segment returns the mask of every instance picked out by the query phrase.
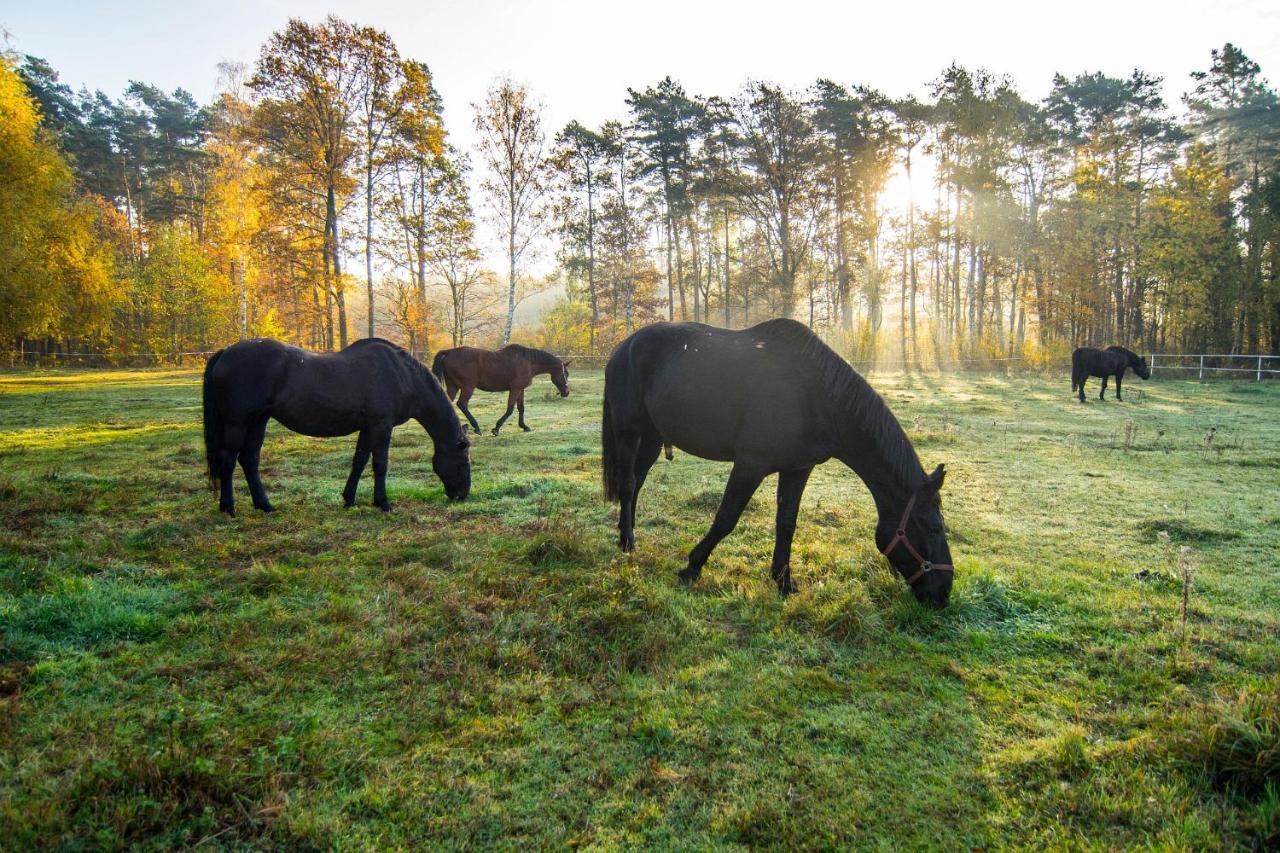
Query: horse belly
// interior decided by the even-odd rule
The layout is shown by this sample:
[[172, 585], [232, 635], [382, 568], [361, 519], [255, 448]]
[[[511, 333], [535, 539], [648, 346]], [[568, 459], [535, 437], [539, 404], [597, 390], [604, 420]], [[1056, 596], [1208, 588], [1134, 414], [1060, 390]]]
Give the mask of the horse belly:
[[671, 444], [685, 452], [698, 457], [718, 461], [733, 461], [738, 434], [737, 425], [741, 421], [723, 406], [709, 405], [696, 395], [674, 391], [655, 391], [647, 401], [648, 414], [664, 442]]
[[[361, 429], [374, 419], [370, 417], [370, 379], [350, 370], [348, 366], [317, 358], [294, 366], [279, 387], [270, 413], [273, 418], [292, 431], [315, 437], [333, 437], [349, 435]], [[373, 379], [375, 385], [385, 378], [376, 375]]]
[[300, 411], [291, 408], [277, 409], [271, 413], [273, 418], [287, 428], [295, 432], [314, 437], [338, 437], [352, 434], [362, 428], [361, 419], [346, 412], [314, 402], [304, 410]]

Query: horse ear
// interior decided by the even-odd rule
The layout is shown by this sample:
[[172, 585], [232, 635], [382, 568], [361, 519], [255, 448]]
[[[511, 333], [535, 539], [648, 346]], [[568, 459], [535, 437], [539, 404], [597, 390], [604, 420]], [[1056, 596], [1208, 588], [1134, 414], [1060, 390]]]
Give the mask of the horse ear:
[[946, 475], [944, 464], [939, 464], [935, 470], [927, 477], [924, 486], [926, 490], [938, 492], [942, 486]]

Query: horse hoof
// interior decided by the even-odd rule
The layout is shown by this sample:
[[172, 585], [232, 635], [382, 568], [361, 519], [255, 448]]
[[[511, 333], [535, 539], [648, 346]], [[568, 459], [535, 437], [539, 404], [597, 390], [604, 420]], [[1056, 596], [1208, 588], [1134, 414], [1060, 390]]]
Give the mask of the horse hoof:
[[391, 512], [392, 506], [389, 501], [384, 501], [382, 502], [375, 502], [375, 506], [379, 509], [384, 512]]
[[701, 571], [687, 568], [677, 573], [678, 581], [684, 585], [691, 585], [699, 579]]
[[491, 434], [496, 437], [499, 435], [499, 430], [498, 428], [494, 428], [491, 430]]
[[355, 499], [348, 499], [344, 498], [343, 505], [343, 509], [350, 509], [355, 507], [356, 503]]
[[798, 588], [794, 582], [788, 579], [783, 583], [779, 583], [778, 588], [779, 594], [784, 597], [794, 594], [798, 591]]
[[231, 506], [220, 505], [219, 508], [220, 512], [227, 514], [228, 516], [232, 518], [236, 517], [235, 508]]
[[262, 512], [268, 514], [273, 513], [277, 510], [273, 505], [269, 504], [263, 505], [255, 505], [255, 508]]
[[527, 432], [531, 432], [532, 428], [527, 426], [521, 425], [521, 427], [522, 431]]

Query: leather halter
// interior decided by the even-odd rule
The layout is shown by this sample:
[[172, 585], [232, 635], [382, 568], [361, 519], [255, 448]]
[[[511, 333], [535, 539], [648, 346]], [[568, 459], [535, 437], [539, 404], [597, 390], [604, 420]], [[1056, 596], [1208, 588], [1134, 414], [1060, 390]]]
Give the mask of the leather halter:
[[885, 548], [880, 551], [887, 559], [899, 544], [905, 546], [912, 558], [919, 562], [920, 568], [905, 580], [910, 587], [923, 577], [934, 571], [954, 572], [954, 566], [950, 564], [935, 564], [920, 554], [907, 538], [905, 529], [918, 495], [914, 493], [907, 504], [894, 536]]

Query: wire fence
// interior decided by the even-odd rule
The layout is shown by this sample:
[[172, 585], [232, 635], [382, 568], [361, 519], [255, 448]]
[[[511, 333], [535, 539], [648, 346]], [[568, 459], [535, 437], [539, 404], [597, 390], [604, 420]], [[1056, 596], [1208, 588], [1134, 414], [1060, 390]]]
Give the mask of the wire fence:
[[1156, 354], [1149, 355], [1149, 365], [1152, 371], [1178, 372], [1188, 376], [1193, 374], [1199, 379], [1211, 378], [1216, 374], [1227, 374], [1227, 378], [1241, 378], [1238, 374], [1251, 374], [1255, 381], [1280, 377], [1280, 355], [1210, 354]]
[[[1152, 353], [1146, 356], [1151, 370], [1200, 379], [1215, 378], [1251, 378], [1258, 381], [1280, 377], [1280, 355]], [[96, 368], [132, 368], [200, 365], [217, 350], [201, 350], [159, 354], [155, 353], [114, 354], [98, 352], [42, 352], [25, 350], [12, 350], [9, 354], [12, 364], [30, 366], [70, 366]], [[943, 371], [955, 369], [994, 370], [1027, 364], [1034, 370], [1070, 369], [1070, 361], [1031, 360], [1023, 356], [945, 359], [940, 360], [882, 359], [856, 359], [849, 362], [855, 369], [866, 372], [882, 370]], [[572, 353], [559, 357], [572, 362], [571, 367], [582, 369], [603, 369], [610, 354], [590, 353]], [[410, 354], [427, 364], [431, 353], [415, 350]]]

